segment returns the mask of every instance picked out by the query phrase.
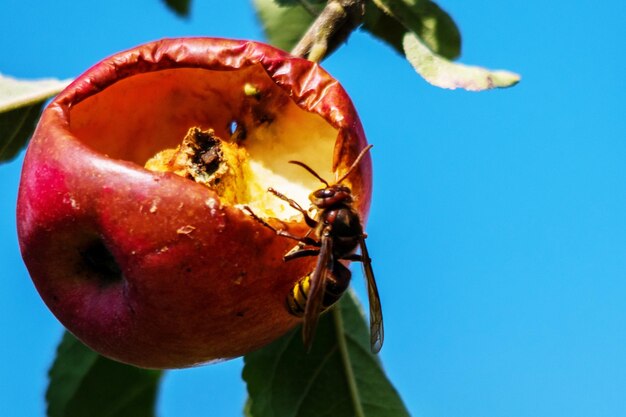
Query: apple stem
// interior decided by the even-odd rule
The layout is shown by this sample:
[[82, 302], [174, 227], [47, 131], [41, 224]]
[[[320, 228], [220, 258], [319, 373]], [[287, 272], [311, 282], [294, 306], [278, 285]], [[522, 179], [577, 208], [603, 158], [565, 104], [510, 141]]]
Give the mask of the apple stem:
[[364, 0], [328, 0], [327, 4], [291, 52], [292, 55], [306, 58], [314, 62], [318, 62], [344, 42], [353, 30], [355, 30], [362, 22], [365, 9]]

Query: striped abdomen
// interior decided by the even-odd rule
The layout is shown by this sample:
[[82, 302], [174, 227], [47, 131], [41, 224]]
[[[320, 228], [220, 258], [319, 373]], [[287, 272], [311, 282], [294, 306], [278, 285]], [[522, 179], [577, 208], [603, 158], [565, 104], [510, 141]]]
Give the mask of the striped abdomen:
[[[325, 279], [321, 312], [326, 310], [339, 300], [348, 287], [350, 282], [351, 274], [349, 270], [339, 262], [334, 262], [333, 270], [321, 275], [321, 279]], [[292, 314], [298, 317], [302, 317], [305, 313], [305, 309], [309, 294], [312, 272], [299, 280], [294, 286], [288, 294], [286, 302], [288, 311]]]

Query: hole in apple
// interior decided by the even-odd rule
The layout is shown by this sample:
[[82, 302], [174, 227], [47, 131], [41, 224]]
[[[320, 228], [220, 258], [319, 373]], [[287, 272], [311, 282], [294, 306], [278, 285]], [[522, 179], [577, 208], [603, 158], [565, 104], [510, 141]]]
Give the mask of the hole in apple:
[[244, 123], [242, 123], [234, 119], [229, 125], [228, 130], [230, 137], [230, 141], [234, 143], [244, 141], [247, 137], [247, 130]]
[[[177, 151], [191, 127], [206, 132], [210, 131], [223, 142], [224, 159], [231, 161], [225, 176], [212, 174], [219, 181], [206, 184], [216, 192], [224, 204], [237, 207], [247, 205], [264, 218], [275, 218], [285, 221], [296, 221], [300, 215], [287, 204], [266, 191], [271, 187], [290, 197], [305, 207], [309, 206], [309, 193], [322, 185], [314, 177], [300, 167], [289, 163], [290, 159], [301, 161], [329, 180], [334, 176], [331, 166], [338, 132], [330, 123], [318, 114], [301, 108], [286, 89], [279, 86], [259, 64], [232, 71], [209, 70], [200, 68], [176, 68], [137, 74], [122, 79], [91, 97], [86, 98], [71, 108], [70, 131], [77, 139], [98, 152], [111, 158], [131, 161], [152, 171], [176, 173], [188, 178], [188, 170], [179, 170], [178, 157], [187, 158]], [[155, 154], [160, 161], [154, 164]], [[110, 118], [115, 114], [115, 124]]]
[[85, 264], [99, 279], [104, 285], [114, 284], [123, 280], [123, 275], [121, 270], [114, 257], [101, 239], [99, 239], [89, 243], [81, 253], [82, 258]]
[[237, 129], [238, 125], [238, 122], [235, 120], [233, 120], [229, 125], [229, 132], [231, 136], [234, 134]]

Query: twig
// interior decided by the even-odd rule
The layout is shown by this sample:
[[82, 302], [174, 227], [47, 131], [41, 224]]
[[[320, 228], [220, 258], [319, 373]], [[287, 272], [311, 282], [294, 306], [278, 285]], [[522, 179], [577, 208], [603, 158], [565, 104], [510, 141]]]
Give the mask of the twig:
[[291, 52], [295, 56], [305, 57], [314, 62], [318, 62], [345, 41], [352, 31], [358, 27], [362, 22], [364, 11], [364, 0], [328, 0], [325, 7]]

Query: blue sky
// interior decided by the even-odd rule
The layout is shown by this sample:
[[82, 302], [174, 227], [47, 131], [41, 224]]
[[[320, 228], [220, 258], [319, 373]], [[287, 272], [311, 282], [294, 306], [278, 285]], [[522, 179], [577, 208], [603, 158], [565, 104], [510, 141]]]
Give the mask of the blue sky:
[[[442, 417], [483, 417], [626, 416], [626, 124], [624, 108], [626, 58], [623, 53], [625, 5], [618, 1], [537, 2], [442, 0], [439, 4], [457, 20], [464, 38], [462, 62], [521, 72], [522, 82], [513, 89], [480, 93], [439, 90], [424, 83], [398, 54], [366, 34], [358, 33], [323, 65], [345, 86], [357, 107], [373, 150], [375, 185], [373, 205], [367, 230], [385, 313], [386, 341], [380, 357], [413, 416]], [[112, 1], [90, 5], [74, 1], [4, 0], [0, 5], [0, 72], [17, 77], [74, 77], [105, 56], [156, 38], [192, 35], [263, 39], [249, 2], [195, 1], [191, 18], [179, 20], [156, 0]], [[15, 231], [14, 209], [22, 157], [0, 168], [0, 298], [1, 355], [5, 362], [0, 368], [0, 405], [3, 416], [43, 416], [46, 373], [63, 329], [39, 299], [20, 258]], [[240, 379], [241, 359], [202, 368], [170, 372], [163, 383], [158, 409], [160, 416], [240, 415], [246, 389]], [[363, 296], [363, 287], [355, 270], [357, 291]]]

